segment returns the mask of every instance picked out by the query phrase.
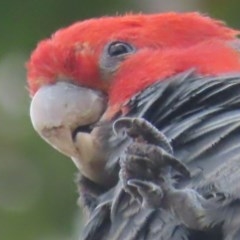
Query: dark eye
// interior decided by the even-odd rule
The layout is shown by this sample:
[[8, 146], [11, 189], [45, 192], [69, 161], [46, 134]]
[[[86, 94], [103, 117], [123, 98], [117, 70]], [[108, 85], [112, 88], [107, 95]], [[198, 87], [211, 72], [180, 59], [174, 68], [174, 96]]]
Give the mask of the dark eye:
[[129, 44], [124, 42], [121, 42], [117, 41], [119, 42], [114, 42], [110, 44], [108, 48], [108, 52], [109, 56], [114, 57], [130, 53], [134, 51], [134, 48], [130, 45]]

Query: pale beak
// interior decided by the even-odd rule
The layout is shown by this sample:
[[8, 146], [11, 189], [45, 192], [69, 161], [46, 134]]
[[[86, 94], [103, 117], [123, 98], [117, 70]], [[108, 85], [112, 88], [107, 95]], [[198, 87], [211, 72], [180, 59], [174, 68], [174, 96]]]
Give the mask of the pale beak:
[[[34, 128], [42, 138], [48, 142], [52, 146], [62, 153], [72, 158], [79, 169], [86, 175], [91, 178], [94, 178], [94, 172], [101, 164], [96, 157], [100, 158], [97, 145], [98, 144], [88, 130], [89, 125], [97, 122], [101, 117], [106, 108], [106, 97], [101, 92], [87, 88], [81, 87], [68, 82], [58, 82], [53, 85], [44, 86], [39, 89], [34, 96], [31, 103], [30, 112], [31, 120]], [[97, 181], [99, 179], [92, 179]]]

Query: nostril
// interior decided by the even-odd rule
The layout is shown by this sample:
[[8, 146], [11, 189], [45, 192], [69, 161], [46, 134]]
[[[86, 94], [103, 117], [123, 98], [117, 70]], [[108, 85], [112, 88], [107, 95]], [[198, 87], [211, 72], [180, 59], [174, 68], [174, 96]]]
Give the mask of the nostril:
[[78, 133], [78, 132], [87, 133], [91, 132], [91, 131], [93, 127], [90, 125], [87, 125], [83, 126], [78, 126], [77, 129], [76, 127], [72, 133], [72, 138], [75, 142], [76, 136]]

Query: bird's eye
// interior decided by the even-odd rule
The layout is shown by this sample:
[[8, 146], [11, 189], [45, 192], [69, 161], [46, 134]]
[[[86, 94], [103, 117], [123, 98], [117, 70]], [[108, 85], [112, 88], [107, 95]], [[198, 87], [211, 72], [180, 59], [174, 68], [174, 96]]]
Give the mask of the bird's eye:
[[108, 47], [108, 55], [112, 57], [115, 57], [130, 53], [134, 51], [134, 48], [130, 45], [128, 43], [122, 42], [116, 41], [118, 42], [115, 42], [111, 43]]
[[100, 55], [99, 62], [99, 66], [104, 77], [105, 78], [109, 78], [110, 74], [114, 73], [122, 62], [127, 59], [130, 55], [135, 53], [137, 50], [134, 46], [129, 44], [130, 43], [119, 41], [120, 40], [115, 41], [105, 44], [102, 54]]

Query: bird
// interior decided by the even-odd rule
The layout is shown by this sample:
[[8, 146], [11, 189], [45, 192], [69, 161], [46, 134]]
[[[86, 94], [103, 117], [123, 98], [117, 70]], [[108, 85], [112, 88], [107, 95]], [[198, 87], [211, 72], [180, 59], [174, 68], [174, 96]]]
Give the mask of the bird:
[[173, 240], [177, 239], [190, 240], [212, 239], [233, 240], [240, 239], [239, 165], [240, 150], [239, 146], [240, 128], [239, 94], [240, 90], [239, 31], [228, 27], [222, 22], [196, 12], [184, 13], [171, 12], [156, 14], [128, 14], [121, 16], [104, 17], [80, 21], [57, 31], [49, 38], [41, 41], [31, 55], [27, 65], [27, 78], [29, 93], [31, 97], [30, 116], [34, 128], [43, 139], [56, 149], [72, 159], [79, 171], [78, 186], [81, 204], [87, 211], [87, 219], [81, 239], [86, 240], [102, 239], [121, 240]]

